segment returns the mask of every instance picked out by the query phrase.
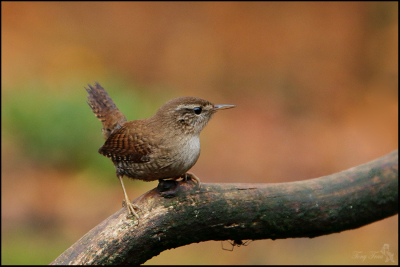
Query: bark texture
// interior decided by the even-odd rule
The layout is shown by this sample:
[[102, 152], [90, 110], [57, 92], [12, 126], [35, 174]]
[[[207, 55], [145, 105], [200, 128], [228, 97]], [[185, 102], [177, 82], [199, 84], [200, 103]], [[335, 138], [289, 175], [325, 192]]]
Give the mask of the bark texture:
[[245, 183], [229, 184], [202, 184], [200, 189], [191, 181], [186, 182], [164, 181], [156, 188], [146, 193], [133, 202], [143, 209], [139, 213], [140, 223], [127, 217], [127, 209], [122, 209], [91, 230], [50, 264], [141, 264], [165, 250], [197, 242], [212, 240], [276, 239], [302, 237], [315, 237], [357, 228], [388, 217], [398, 213], [398, 150], [371, 162], [328, 176], [297, 182], [270, 184], [249, 184]]

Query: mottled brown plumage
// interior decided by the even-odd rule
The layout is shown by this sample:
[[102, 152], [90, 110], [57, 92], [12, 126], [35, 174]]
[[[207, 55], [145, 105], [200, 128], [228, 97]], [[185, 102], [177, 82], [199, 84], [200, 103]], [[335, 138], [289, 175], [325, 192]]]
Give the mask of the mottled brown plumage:
[[[122, 179], [123, 176], [146, 181], [152, 181], [161, 179], [186, 177], [187, 172], [196, 162], [200, 154], [200, 147], [199, 134], [217, 110], [236, 107], [232, 105], [214, 105], [208, 101], [197, 97], [181, 97], [173, 99], [167, 102], [150, 118], [131, 121], [127, 121], [125, 117], [118, 109], [105, 90], [97, 82], [94, 87], [85, 88], [89, 94], [88, 103], [96, 116], [103, 124], [102, 134], [106, 140], [105, 144], [99, 149], [99, 153], [111, 159], [115, 166], [117, 175], [121, 182], [125, 196], [125, 202], [130, 213], [138, 217], [134, 209], [138, 207], [130, 202], [127, 196]], [[193, 178], [200, 184], [200, 180], [194, 174], [188, 174]]]
[[89, 85], [89, 89], [85, 88], [89, 94], [88, 99], [88, 104], [92, 109], [96, 117], [102, 122], [103, 126], [102, 132], [105, 139], [107, 139], [111, 133], [113, 131], [120, 128], [123, 123], [127, 121], [125, 116], [121, 113], [107, 93], [97, 82], [94, 87]]

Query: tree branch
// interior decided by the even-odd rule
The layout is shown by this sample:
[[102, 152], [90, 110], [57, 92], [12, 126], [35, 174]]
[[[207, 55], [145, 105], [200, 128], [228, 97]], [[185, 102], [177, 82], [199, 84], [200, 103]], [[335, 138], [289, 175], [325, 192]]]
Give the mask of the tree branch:
[[155, 188], [133, 201], [141, 207], [139, 226], [136, 220], [129, 219], [125, 208], [120, 210], [91, 230], [50, 264], [141, 264], [165, 250], [197, 242], [212, 240], [277, 239], [300, 237], [315, 237], [357, 228], [388, 217], [398, 213], [398, 150], [378, 159], [342, 172], [319, 178], [296, 182], [272, 184], [203, 184], [199, 190], [192, 182], [163, 181]]

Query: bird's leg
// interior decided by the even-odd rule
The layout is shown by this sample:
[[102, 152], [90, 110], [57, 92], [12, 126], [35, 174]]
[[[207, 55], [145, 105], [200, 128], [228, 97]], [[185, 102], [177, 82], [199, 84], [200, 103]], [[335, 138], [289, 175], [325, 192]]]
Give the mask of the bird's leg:
[[125, 197], [125, 201], [124, 199], [129, 214], [134, 215], [139, 221], [139, 217], [138, 215], [135, 211], [135, 208], [140, 210], [139, 206], [138, 206], [135, 204], [131, 203], [131, 202], [128, 197], [124, 186], [123, 179], [122, 181], [123, 176], [121, 175], [117, 175], [120, 181], [124, 192]]
[[191, 179], [195, 180], [198, 185], [199, 189], [201, 187], [201, 183], [200, 180], [197, 176], [192, 173], [187, 172], [187, 173], [183, 175], [183, 178], [186, 182], [188, 177], [188, 175]]
[[[187, 182], [188, 178], [190, 178], [196, 181], [194, 182], [197, 183], [199, 188], [201, 187], [201, 183], [199, 178], [195, 175], [192, 173], [186, 172], [188, 173], [183, 174], [183, 175], [171, 178], [169, 179], [174, 180], [176, 180], [180, 178], [184, 179], [182, 180], [186, 182]], [[160, 180], [162, 180], [161, 178]]]

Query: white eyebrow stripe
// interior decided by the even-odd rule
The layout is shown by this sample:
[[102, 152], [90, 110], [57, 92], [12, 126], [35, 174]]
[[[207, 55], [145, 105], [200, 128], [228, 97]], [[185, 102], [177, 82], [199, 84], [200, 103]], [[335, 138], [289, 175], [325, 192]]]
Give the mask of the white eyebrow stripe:
[[199, 105], [197, 104], [182, 104], [178, 106], [177, 107], [175, 110], [188, 109], [186, 108], [193, 109], [196, 107], [199, 107]]

